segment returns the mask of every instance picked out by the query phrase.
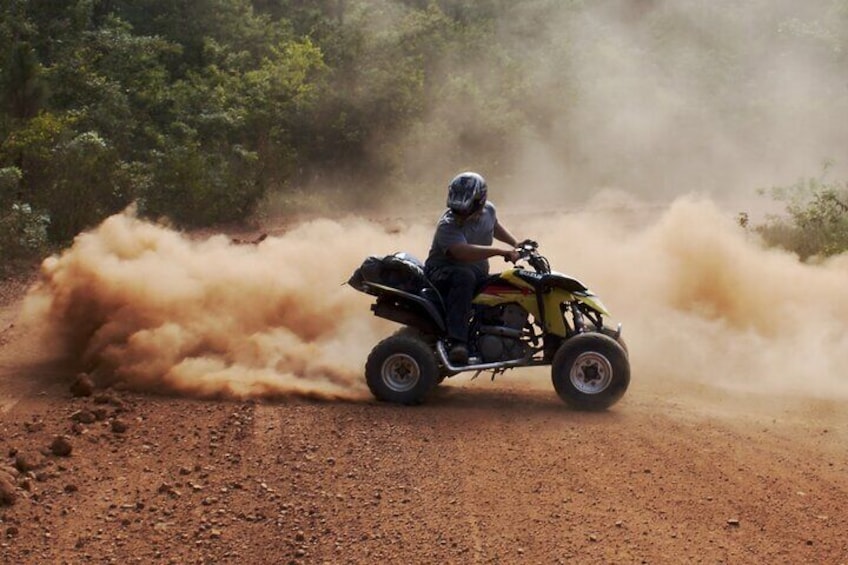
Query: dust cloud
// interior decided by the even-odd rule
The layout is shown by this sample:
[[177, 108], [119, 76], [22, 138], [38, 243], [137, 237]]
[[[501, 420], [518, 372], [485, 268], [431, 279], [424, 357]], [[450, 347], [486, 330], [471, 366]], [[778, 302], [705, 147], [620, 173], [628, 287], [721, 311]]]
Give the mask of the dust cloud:
[[[429, 246], [433, 222], [384, 224], [358, 218], [308, 221], [254, 245], [237, 245], [222, 234], [201, 240], [137, 219], [129, 212], [111, 217], [95, 230], [79, 235], [70, 249], [43, 262], [41, 281], [30, 291], [24, 310], [27, 321], [45, 330], [45, 351], [61, 352], [105, 383], [119, 381], [133, 388], [208, 397], [256, 398], [293, 396], [354, 400], [369, 399], [362, 368], [371, 346], [398, 327], [370, 314], [370, 298], [342, 284], [365, 256], [404, 250], [423, 259]], [[735, 224], [733, 216], [708, 200], [685, 196], [666, 209], [645, 211], [630, 198], [611, 195], [603, 211], [529, 217], [502, 207], [501, 219], [517, 236], [538, 238], [554, 269], [577, 277], [599, 294], [613, 315], [612, 323], [622, 322], [631, 353], [634, 389], [675, 380], [750, 392], [817, 398], [848, 397], [848, 296], [844, 293], [848, 256], [817, 265], [805, 265], [786, 252], [764, 249], [754, 235]], [[492, 259], [493, 272], [504, 267], [501, 259]]]
[[24, 307], [24, 320], [45, 330], [45, 350], [73, 360], [103, 383], [121, 382], [136, 389], [238, 398], [289, 395], [323, 398], [356, 399], [366, 396], [362, 376], [363, 353], [385, 332], [387, 324], [370, 315], [367, 298], [343, 284], [366, 254], [396, 247], [393, 236], [361, 220], [334, 222], [318, 220], [299, 225], [279, 237], [270, 237], [256, 245], [237, 245], [223, 235], [196, 241], [178, 232], [137, 219], [131, 211], [111, 217], [93, 231], [79, 235], [67, 251], [42, 263], [41, 280], [30, 292]]
[[618, 322], [623, 323], [625, 338], [630, 346], [634, 387], [681, 381], [737, 391], [783, 395], [788, 398], [823, 399], [848, 396], [848, 296], [844, 291], [848, 270], [848, 256], [844, 255], [817, 265], [802, 264], [793, 254], [763, 247], [757, 237], [736, 224], [734, 215], [709, 200], [683, 196], [662, 212], [647, 214], [624, 210], [566, 215], [535, 226], [555, 269], [574, 275], [599, 294]]
[[[619, 189], [664, 206], [683, 193], [699, 192], [728, 205], [757, 203], [756, 189], [788, 185], [803, 177], [818, 176], [826, 160], [833, 160], [832, 174], [839, 179], [848, 172], [848, 130], [839, 116], [848, 116], [848, 67], [845, 63], [845, 3], [834, 0], [756, 0], [751, 2], [687, 0], [604, 0], [593, 2], [499, 2], [495, 45], [469, 49], [465, 59], [449, 63], [447, 91], [456, 93], [444, 105], [435, 107], [421, 125], [397, 143], [406, 149], [404, 164], [412, 170], [410, 177], [436, 188], [433, 197], [455, 170], [478, 170], [505, 190], [500, 202], [530, 207], [568, 205], [591, 199], [600, 189]], [[474, 136], [480, 124], [503, 123], [501, 135], [492, 135], [485, 149], [507, 145], [514, 150], [493, 162], [474, 153], [481, 148], [463, 141]], [[512, 67], [495, 64], [505, 59], [515, 63]]]
[[[534, 85], [513, 108], [494, 107], [518, 151], [508, 163], [476, 162], [460, 142], [479, 116], [462, 104], [462, 89], [397, 142], [413, 182], [399, 183], [399, 214], [405, 218], [392, 227], [358, 218], [319, 219], [299, 224], [256, 245], [235, 245], [225, 235], [199, 240], [124, 213], [77, 237], [71, 248], [43, 263], [41, 280], [28, 297], [24, 317], [45, 332], [45, 349], [69, 357], [103, 382], [120, 381], [136, 388], [205, 396], [255, 397], [291, 395], [352, 400], [368, 398], [361, 372], [370, 347], [396, 327], [371, 315], [369, 298], [342, 284], [366, 255], [405, 250], [424, 258], [448, 180], [461, 169], [483, 172], [506, 225], [518, 236], [538, 238], [556, 270], [576, 276], [597, 292], [623, 327], [631, 352], [634, 388], [672, 379], [744, 390], [823, 398], [848, 397], [848, 294], [844, 292], [848, 258], [842, 256], [816, 266], [800, 264], [791, 254], [765, 248], [733, 221], [740, 208], [726, 205], [762, 186], [783, 185], [818, 172], [822, 160], [847, 154], [848, 132], [839, 116], [848, 115], [848, 94], [842, 45], [844, 2], [653, 0], [600, 2], [507, 2], [496, 29], [504, 51], [472, 50], [464, 64], [448, 73], [452, 84], [467, 81], [482, 98], [503, 102], [502, 92], [525, 83]], [[513, 77], [490, 76], [488, 57], [513, 56], [520, 73]], [[842, 175], [848, 163], [837, 161], [833, 173]]]

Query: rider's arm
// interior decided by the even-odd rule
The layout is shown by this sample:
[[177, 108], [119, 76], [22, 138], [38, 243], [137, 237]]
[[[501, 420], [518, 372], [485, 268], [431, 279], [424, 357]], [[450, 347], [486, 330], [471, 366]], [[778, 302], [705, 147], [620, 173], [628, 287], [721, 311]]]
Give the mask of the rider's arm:
[[506, 259], [514, 262], [518, 257], [518, 253], [513, 249], [502, 249], [495, 247], [462, 243], [457, 243], [450, 246], [447, 251], [448, 255], [457, 260], [464, 262], [475, 262], [484, 260], [493, 257], [500, 256]]
[[511, 233], [508, 229], [503, 226], [500, 222], [496, 220], [493, 234], [494, 238], [507, 244], [514, 248], [517, 247], [518, 241]]

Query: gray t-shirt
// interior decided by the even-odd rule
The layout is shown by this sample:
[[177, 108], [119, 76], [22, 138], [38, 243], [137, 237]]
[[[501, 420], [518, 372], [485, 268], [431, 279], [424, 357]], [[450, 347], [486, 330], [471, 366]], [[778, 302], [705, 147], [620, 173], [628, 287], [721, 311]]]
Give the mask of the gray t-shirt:
[[474, 215], [470, 218], [464, 220], [458, 217], [450, 210], [446, 210], [439, 220], [426, 263], [427, 268], [460, 265], [470, 265], [486, 276], [489, 272], [489, 264], [487, 259], [473, 263], [462, 262], [448, 256], [447, 251], [453, 244], [464, 243], [476, 245], [492, 245], [494, 229], [497, 221], [496, 208], [492, 203], [487, 201], [480, 213]]

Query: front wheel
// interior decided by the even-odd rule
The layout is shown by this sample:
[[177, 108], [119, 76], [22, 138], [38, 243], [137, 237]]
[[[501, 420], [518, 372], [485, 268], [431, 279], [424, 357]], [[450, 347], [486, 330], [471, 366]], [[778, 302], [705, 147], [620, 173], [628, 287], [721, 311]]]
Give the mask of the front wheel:
[[619, 344], [629, 356], [629, 350], [624, 339], [620, 334], [618, 330], [612, 328], [607, 326], [605, 326], [599, 331], [604, 334], [616, 340]]
[[600, 333], [591, 332], [578, 335], [566, 340], [555, 355], [552, 364], [552, 379], [554, 388], [562, 400], [571, 408], [583, 410], [603, 410], [615, 404], [624, 394], [629, 386], [630, 370], [628, 355], [624, 348], [611, 337]]
[[435, 386], [439, 375], [436, 360], [429, 346], [423, 340], [407, 335], [393, 335], [380, 342], [372, 351], [367, 360], [365, 370], [366, 381], [371, 392], [379, 400], [403, 404], [419, 404]]

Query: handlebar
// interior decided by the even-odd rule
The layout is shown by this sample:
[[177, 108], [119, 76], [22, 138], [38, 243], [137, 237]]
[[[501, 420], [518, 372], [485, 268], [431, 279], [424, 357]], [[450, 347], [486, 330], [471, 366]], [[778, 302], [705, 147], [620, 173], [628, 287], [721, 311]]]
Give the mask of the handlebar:
[[538, 253], [538, 243], [527, 238], [516, 246], [516, 250], [519, 254], [519, 260], [526, 260], [531, 267], [538, 273], [547, 274], [551, 272], [550, 265], [548, 261], [545, 257]]
[[523, 248], [530, 249], [534, 250], [538, 248], [539, 244], [535, 241], [530, 239], [526, 239], [521, 242], [517, 244], [517, 248], [521, 249]]

